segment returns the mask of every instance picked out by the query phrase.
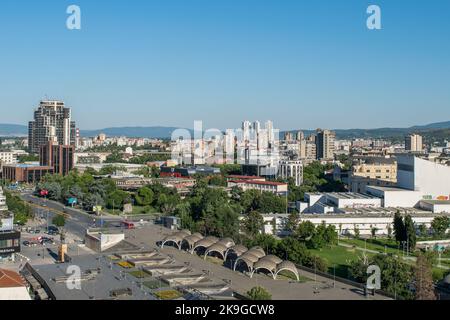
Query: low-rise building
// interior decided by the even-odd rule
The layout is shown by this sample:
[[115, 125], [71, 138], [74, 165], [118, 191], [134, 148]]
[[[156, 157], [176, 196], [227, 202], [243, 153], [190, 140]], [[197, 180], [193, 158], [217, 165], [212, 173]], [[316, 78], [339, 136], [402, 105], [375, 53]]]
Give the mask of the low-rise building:
[[[428, 229], [431, 227], [431, 223], [436, 216], [427, 211], [411, 208], [379, 208], [381, 209], [368, 210], [364, 213], [350, 211], [345, 214], [302, 214], [299, 219], [299, 223], [308, 221], [317, 226], [322, 224], [334, 226], [338, 234], [345, 236], [354, 235], [357, 230], [361, 236], [372, 236], [373, 231], [378, 236], [382, 236], [393, 235], [393, 221], [395, 213], [398, 211], [403, 215], [411, 215], [416, 227], [423, 225]], [[287, 229], [289, 218], [289, 214], [263, 214], [264, 224], [264, 228], [263, 232], [270, 235], [285, 236], [290, 233]]]
[[34, 183], [38, 182], [47, 174], [54, 174], [54, 168], [50, 166], [42, 166], [38, 164], [16, 164], [14, 165], [9, 165], [3, 166], [2, 171], [2, 175], [3, 179], [8, 180], [12, 182], [27, 183]]
[[14, 271], [5, 269], [0, 269], [0, 300], [5, 301], [20, 301], [31, 300], [26, 284], [25, 280], [23, 279], [21, 275]]
[[228, 180], [228, 187], [232, 187], [236, 186], [241, 188], [243, 191], [250, 190], [256, 190], [262, 192], [270, 192], [279, 195], [287, 195], [288, 191], [288, 184], [284, 183], [268, 181], [254, 180], [247, 179], [245, 180]]
[[10, 151], [0, 151], [0, 163], [7, 164], [5, 165], [12, 164], [13, 164], [17, 162], [17, 159], [15, 153]]

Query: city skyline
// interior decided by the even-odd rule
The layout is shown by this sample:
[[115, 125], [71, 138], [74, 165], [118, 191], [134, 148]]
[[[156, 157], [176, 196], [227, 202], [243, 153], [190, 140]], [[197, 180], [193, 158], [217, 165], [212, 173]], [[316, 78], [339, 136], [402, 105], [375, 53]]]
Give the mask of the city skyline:
[[82, 12], [83, 22], [81, 30], [71, 31], [65, 28], [67, 2], [56, 5], [48, 1], [21, 6], [14, 2], [5, 2], [0, 13], [0, 35], [8, 49], [0, 63], [3, 72], [0, 77], [2, 108], [15, 110], [2, 115], [2, 123], [27, 124], [30, 108], [35, 108], [44, 97], [66, 101], [82, 130], [124, 126], [156, 126], [191, 127], [194, 120], [203, 120], [208, 126], [222, 129], [235, 127], [242, 119], [271, 119], [282, 129], [405, 127], [449, 120], [450, 94], [446, 88], [450, 65], [448, 60], [450, 45], [442, 40], [448, 37], [450, 29], [445, 13], [450, 7], [449, 2], [442, 2], [437, 6], [429, 6], [424, 2], [377, 2], [382, 11], [383, 30], [370, 31], [366, 28], [367, 2], [356, 0], [338, 4], [328, 0], [313, 4], [287, 1], [281, 7], [272, 0], [263, 4], [251, 0], [243, 2], [232, 1], [212, 4], [200, 0], [194, 5], [175, 1], [168, 5], [161, 2], [144, 3], [136, 2], [131, 7], [120, 1], [103, 5], [77, 0]]

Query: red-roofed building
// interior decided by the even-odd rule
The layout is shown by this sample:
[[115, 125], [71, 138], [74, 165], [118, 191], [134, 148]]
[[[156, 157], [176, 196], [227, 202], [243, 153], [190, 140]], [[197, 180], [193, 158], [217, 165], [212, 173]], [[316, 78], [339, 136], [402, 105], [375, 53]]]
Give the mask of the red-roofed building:
[[26, 284], [26, 283], [19, 273], [9, 270], [4, 269], [0, 269], [0, 300], [31, 300]]

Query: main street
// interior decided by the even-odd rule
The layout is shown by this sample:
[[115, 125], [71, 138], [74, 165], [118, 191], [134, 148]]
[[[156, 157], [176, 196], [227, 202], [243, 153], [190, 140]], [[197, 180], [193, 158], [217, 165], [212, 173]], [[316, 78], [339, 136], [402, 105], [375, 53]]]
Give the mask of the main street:
[[64, 215], [66, 219], [65, 229], [70, 233], [79, 238], [83, 239], [88, 228], [93, 227], [105, 227], [120, 226], [121, 217], [115, 217], [110, 215], [101, 217], [89, 214], [80, 210], [65, 206], [62, 204], [49, 200], [38, 198], [29, 193], [22, 193], [21, 198], [32, 206], [35, 216], [42, 217], [47, 220], [46, 222], [45, 229], [47, 224], [51, 226], [53, 218], [57, 215]]

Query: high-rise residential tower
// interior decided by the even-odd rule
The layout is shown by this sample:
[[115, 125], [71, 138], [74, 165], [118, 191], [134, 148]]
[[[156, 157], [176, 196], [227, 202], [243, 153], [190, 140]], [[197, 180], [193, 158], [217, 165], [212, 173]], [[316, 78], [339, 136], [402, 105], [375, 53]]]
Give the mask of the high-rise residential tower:
[[316, 140], [316, 145], [317, 159], [322, 160], [329, 160], [334, 158], [335, 144], [335, 133], [329, 130], [327, 130], [317, 129]]
[[71, 121], [71, 109], [65, 106], [64, 102], [60, 101], [41, 101], [39, 107], [34, 112], [34, 120], [29, 122], [28, 143], [30, 152], [35, 153], [39, 153], [40, 146], [45, 145], [50, 141], [59, 145], [75, 145], [76, 139], [76, 127], [75, 122]]
[[417, 152], [422, 152], [423, 150], [423, 141], [422, 136], [421, 136], [417, 134], [411, 134], [405, 138], [405, 149], [406, 151]]

